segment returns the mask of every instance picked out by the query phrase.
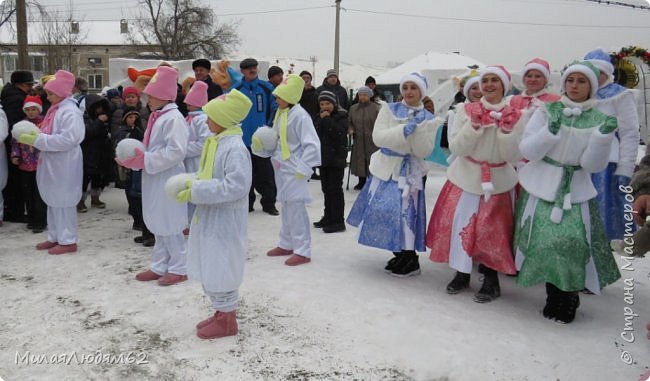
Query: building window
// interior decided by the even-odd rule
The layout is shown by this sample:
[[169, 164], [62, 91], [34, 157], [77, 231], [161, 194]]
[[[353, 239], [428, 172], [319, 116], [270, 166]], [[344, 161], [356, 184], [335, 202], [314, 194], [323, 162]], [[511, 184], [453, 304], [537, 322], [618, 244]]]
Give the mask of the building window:
[[90, 74], [92, 75], [88, 75], [88, 85], [89, 89], [101, 90], [103, 87], [103, 75], [101, 74]]
[[13, 55], [8, 55], [4, 57], [4, 68], [5, 72], [12, 72], [16, 70], [16, 61], [17, 57]]
[[46, 69], [46, 65], [45, 56], [31, 56], [32, 64], [32, 71], [37, 72], [44, 72]]

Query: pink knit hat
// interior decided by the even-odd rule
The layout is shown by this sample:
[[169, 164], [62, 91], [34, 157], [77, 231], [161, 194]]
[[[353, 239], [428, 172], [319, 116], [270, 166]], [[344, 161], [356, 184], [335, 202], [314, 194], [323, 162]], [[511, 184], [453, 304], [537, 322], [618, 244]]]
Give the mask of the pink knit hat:
[[44, 85], [44, 89], [50, 91], [60, 97], [66, 98], [72, 95], [72, 90], [74, 86], [75, 82], [75, 76], [71, 73], [67, 71], [63, 70], [59, 70], [53, 75], [55, 76]]
[[189, 105], [197, 107], [202, 107], [208, 103], [208, 95], [207, 93], [208, 89], [208, 85], [204, 82], [199, 80], [194, 82], [194, 83], [185, 97], [184, 102]]
[[175, 101], [177, 94], [177, 89], [178, 73], [176, 69], [168, 66], [159, 66], [156, 72], [142, 92], [148, 95], [162, 100]]
[[483, 93], [482, 79], [485, 75], [489, 74], [493, 74], [497, 76], [501, 81], [503, 86], [504, 92], [504, 96], [510, 88], [511, 78], [510, 73], [501, 65], [493, 65], [480, 69], [480, 76], [481, 80], [480, 85], [481, 90]]
[[550, 66], [548, 62], [539, 58], [535, 58], [524, 65], [523, 75], [524, 77], [529, 70], [536, 70], [542, 73], [548, 82], [550, 75]]

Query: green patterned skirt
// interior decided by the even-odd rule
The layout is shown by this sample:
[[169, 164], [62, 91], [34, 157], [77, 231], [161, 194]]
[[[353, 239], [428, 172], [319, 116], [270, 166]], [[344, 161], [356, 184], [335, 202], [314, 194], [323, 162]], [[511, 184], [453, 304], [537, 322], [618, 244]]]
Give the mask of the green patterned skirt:
[[[554, 204], [530, 195], [523, 188], [516, 207], [515, 226], [515, 248], [517, 252], [518, 261], [521, 265], [517, 281], [520, 286], [526, 287], [545, 282], [551, 283], [560, 289], [566, 291], [582, 291], [587, 285], [588, 264], [592, 258], [598, 285], [602, 288], [616, 281], [621, 276], [608, 244], [602, 221], [599, 216], [596, 204], [593, 200], [579, 204], [573, 204], [571, 210], [564, 210], [563, 217], [559, 224], [553, 223], [550, 218]], [[591, 291], [601, 293], [598, 289]]]

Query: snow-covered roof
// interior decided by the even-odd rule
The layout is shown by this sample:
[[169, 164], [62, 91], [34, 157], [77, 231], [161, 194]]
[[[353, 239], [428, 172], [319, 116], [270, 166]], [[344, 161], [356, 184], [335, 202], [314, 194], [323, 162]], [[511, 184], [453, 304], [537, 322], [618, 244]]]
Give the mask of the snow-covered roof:
[[407, 74], [413, 72], [417, 72], [422, 73], [428, 70], [463, 70], [473, 65], [486, 66], [484, 63], [473, 58], [459, 54], [447, 52], [443, 52], [429, 51], [414, 58], [376, 77], [377, 84], [394, 84], [399, 83], [402, 77]]

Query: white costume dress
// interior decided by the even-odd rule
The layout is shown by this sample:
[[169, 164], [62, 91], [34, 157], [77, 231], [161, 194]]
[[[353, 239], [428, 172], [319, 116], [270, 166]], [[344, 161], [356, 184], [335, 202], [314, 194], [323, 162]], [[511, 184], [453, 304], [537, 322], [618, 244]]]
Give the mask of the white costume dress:
[[[254, 152], [257, 156], [270, 157], [273, 165], [277, 190], [277, 200], [282, 202], [282, 225], [279, 236], [279, 247], [284, 249], [291, 250], [296, 254], [305, 257], [311, 257], [311, 242], [310, 223], [305, 204], [311, 201], [307, 183], [313, 172], [312, 168], [321, 165], [321, 152], [319, 139], [310, 116], [300, 105], [295, 105], [288, 111], [287, 130], [286, 134], [290, 157], [286, 160], [282, 159], [281, 144], [279, 143], [273, 152], [266, 151]], [[272, 128], [279, 131], [279, 119]]]
[[219, 311], [226, 312], [237, 309], [238, 289], [242, 281], [247, 248], [248, 195], [252, 180], [251, 157], [240, 135], [220, 136], [212, 173], [212, 179], [193, 181], [191, 191], [191, 202], [197, 205], [192, 219], [188, 247], [187, 273], [190, 278], [200, 281], [206, 294], [211, 298], [214, 308]]
[[165, 193], [164, 188], [166, 181], [172, 176], [186, 172], [183, 163], [186, 152], [188, 137], [188, 129], [184, 119], [176, 104], [170, 102], [160, 110], [151, 114], [150, 119], [158, 117], [151, 127], [150, 136], [145, 154], [145, 165], [142, 171], [142, 192], [143, 214], [144, 220], [149, 230], [155, 234], [156, 242], [152, 252], [151, 271], [163, 276], [167, 272], [180, 275], [186, 275], [186, 254], [182, 231], [186, 225], [187, 219], [187, 206], [176, 202], [168, 197]]
[[[207, 115], [201, 110], [188, 112], [186, 119], [189, 134], [188, 139], [187, 149], [184, 161], [185, 168], [188, 173], [197, 172], [199, 167], [199, 162], [205, 139], [212, 135], [207, 126]], [[194, 213], [195, 207], [195, 203], [188, 203], [188, 222], [191, 223], [190, 219]]]
[[84, 138], [85, 130], [82, 114], [73, 98], [69, 97], [62, 100], [54, 114], [51, 126], [51, 134], [43, 133], [39, 134], [33, 146], [40, 151], [36, 177], [39, 192], [47, 207], [48, 241], [65, 245], [77, 243], [77, 217], [76, 206], [81, 198], [83, 167], [83, 160], [80, 145]]

